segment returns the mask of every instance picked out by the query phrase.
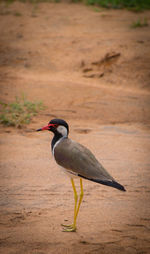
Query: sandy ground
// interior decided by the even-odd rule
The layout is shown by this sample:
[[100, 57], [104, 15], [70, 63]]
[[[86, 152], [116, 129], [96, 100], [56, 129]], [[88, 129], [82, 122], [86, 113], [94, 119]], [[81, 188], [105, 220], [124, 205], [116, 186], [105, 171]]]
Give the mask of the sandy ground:
[[[0, 203], [1, 212], [0, 229], [0, 249], [2, 254], [73, 254], [84, 253], [91, 254], [133, 253], [143, 254], [150, 253], [150, 171], [150, 72], [150, 26], [136, 29], [131, 29], [130, 25], [139, 18], [146, 18], [150, 24], [150, 12], [134, 13], [123, 10], [108, 10], [102, 9], [98, 12], [91, 7], [78, 4], [59, 3], [34, 5], [17, 3], [10, 5], [0, 4], [0, 85], [1, 89], [0, 100], [7, 102], [12, 101], [16, 95], [26, 94], [30, 100], [42, 100], [47, 107], [44, 111], [34, 118], [32, 123], [26, 127], [19, 129], [0, 127], [1, 164], [0, 171], [1, 198]], [[54, 117], [58, 117], [67, 120], [70, 126], [70, 137], [91, 149], [96, 156], [118, 182], [124, 185], [127, 190], [126, 194], [92, 182], [84, 181], [84, 198], [77, 222], [78, 228], [76, 233], [63, 233], [60, 223], [71, 222], [73, 217], [73, 195], [69, 178], [58, 168], [53, 159], [50, 150], [50, 143], [52, 135], [46, 132], [36, 133], [36, 129], [41, 127]], [[77, 189], [79, 184], [76, 179]]]

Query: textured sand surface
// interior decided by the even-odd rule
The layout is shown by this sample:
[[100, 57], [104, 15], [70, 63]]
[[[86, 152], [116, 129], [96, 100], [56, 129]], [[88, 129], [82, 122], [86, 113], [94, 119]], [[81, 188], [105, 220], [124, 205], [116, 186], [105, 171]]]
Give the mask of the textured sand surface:
[[[7, 6], [1, 4], [0, 27], [1, 38], [0, 47], [0, 100], [9, 102], [24, 92], [30, 100], [42, 100], [47, 107], [44, 112], [35, 117], [30, 125], [19, 130], [9, 127], [0, 127], [0, 193], [0, 249], [2, 254], [77, 254], [82, 253], [91, 254], [148, 254], [150, 250], [150, 155], [150, 94], [149, 90], [150, 42], [150, 27], [135, 29], [130, 28], [131, 23], [139, 17], [150, 19], [150, 12], [137, 14], [122, 10], [107, 10], [103, 9], [99, 12], [95, 12], [93, 8], [77, 4], [42, 4], [36, 5], [17, 3]], [[74, 200], [70, 180], [57, 166], [52, 157], [50, 149], [52, 134], [47, 132], [39, 133], [34, 131], [46, 124], [54, 117], [64, 118], [70, 124], [70, 137], [88, 147], [92, 151], [113, 177], [127, 189], [126, 193], [88, 181], [84, 181], [84, 198], [78, 218], [77, 225], [77, 233], [62, 233], [61, 223], [72, 222]], [[79, 192], [79, 183], [76, 179], [76, 184]], [[21, 15], [16, 15], [17, 11]]]

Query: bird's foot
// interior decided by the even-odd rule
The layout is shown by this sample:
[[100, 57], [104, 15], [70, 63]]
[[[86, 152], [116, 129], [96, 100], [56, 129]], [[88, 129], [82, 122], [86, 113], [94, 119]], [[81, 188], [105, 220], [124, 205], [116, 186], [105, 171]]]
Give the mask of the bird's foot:
[[72, 228], [73, 226], [73, 224], [68, 224], [70, 225], [66, 224], [61, 224], [61, 226], [68, 228]]
[[62, 227], [63, 225], [63, 232], [75, 232], [76, 230], [76, 226], [73, 224], [69, 225], [61, 224]]

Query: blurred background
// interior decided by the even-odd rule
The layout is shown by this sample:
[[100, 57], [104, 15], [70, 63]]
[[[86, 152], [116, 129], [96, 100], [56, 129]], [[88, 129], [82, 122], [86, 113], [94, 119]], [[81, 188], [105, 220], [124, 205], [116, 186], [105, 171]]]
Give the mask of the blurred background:
[[[149, 195], [150, 141], [150, 0], [95, 0], [75, 1], [23, 0], [17, 1], [9, 0], [1, 1], [0, 1], [0, 133], [1, 138], [0, 145], [1, 153], [0, 176], [1, 196], [0, 203], [1, 213], [0, 248], [3, 254], [8, 253], [12, 254], [23, 253], [39, 254], [56, 253], [64, 254], [73, 253], [108, 253], [149, 253], [150, 245], [150, 200]], [[88, 181], [84, 181], [85, 196], [79, 216], [79, 224], [77, 233], [70, 234], [61, 232], [60, 224], [65, 220], [71, 221], [73, 212], [73, 195], [69, 179], [59, 170], [52, 157], [50, 149], [50, 143], [53, 136], [49, 133], [36, 133], [35, 130], [45, 125], [53, 118], [61, 118], [67, 121], [70, 127], [70, 137], [90, 148], [97, 158], [106, 168], [115, 179], [125, 186], [127, 193], [123, 193]]]

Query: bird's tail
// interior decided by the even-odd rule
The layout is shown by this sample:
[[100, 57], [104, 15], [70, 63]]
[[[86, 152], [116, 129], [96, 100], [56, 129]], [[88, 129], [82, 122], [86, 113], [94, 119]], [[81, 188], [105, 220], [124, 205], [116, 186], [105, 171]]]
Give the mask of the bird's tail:
[[113, 180], [111, 181], [106, 181], [94, 179], [89, 179], [91, 180], [98, 183], [112, 187], [122, 191], [126, 191], [126, 188], [125, 190], [124, 186]]
[[79, 175], [77, 176], [93, 181], [98, 183], [101, 184], [115, 188], [122, 191], [126, 191], [126, 188], [125, 190], [124, 186], [113, 180], [108, 181], [110, 180], [105, 180], [93, 179], [87, 178], [83, 176]]

